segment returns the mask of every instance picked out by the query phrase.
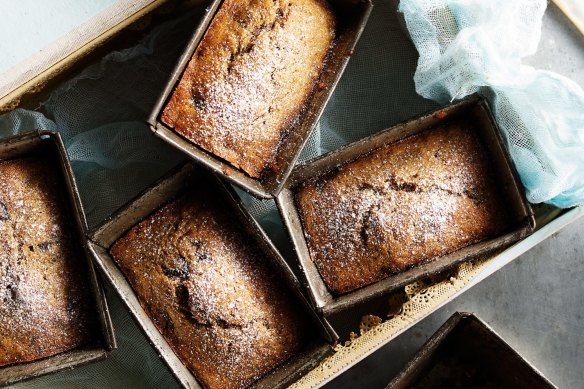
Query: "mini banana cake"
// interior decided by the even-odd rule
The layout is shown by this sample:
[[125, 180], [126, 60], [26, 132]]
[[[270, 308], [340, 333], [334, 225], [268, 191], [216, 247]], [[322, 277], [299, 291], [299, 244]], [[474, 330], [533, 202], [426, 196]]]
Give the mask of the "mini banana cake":
[[177, 87], [163, 111], [161, 121], [188, 140], [245, 172], [251, 177], [258, 178], [266, 171], [277, 171], [275, 160], [279, 147], [295, 123], [316, 86], [335, 36], [336, 18], [331, 6], [324, 0], [224, 0], [181, 77]]
[[66, 195], [63, 190], [63, 182], [57, 174], [59, 167], [44, 157], [30, 157], [0, 162], [0, 366], [45, 358], [80, 346], [89, 342], [92, 326], [88, 308], [92, 302], [86, 287], [83, 254], [72, 235], [69, 209], [65, 203]]
[[456, 121], [384, 146], [328, 172], [304, 181], [294, 189], [295, 197], [310, 255], [329, 290], [336, 294], [343, 294], [373, 283], [419, 264], [427, 262], [472, 244], [501, 234], [510, 227], [508, 212], [493, 176], [488, 155], [471, 125], [464, 121]]
[[296, 354], [304, 344], [307, 322], [298, 304], [269, 264], [268, 259], [228, 211], [225, 203], [202, 185], [164, 206], [131, 229], [112, 246], [110, 253], [125, 275], [146, 312], [179, 358], [206, 388], [242, 388], [248, 386]]

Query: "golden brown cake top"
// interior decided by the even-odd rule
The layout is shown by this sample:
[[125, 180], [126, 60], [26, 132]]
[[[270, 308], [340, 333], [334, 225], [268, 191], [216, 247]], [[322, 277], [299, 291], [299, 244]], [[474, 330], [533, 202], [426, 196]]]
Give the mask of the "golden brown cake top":
[[310, 254], [327, 286], [335, 294], [345, 293], [380, 280], [415, 265], [455, 251], [461, 248], [501, 233], [510, 226], [507, 211], [495, 182], [487, 154], [471, 125], [465, 122], [457, 122], [438, 127], [395, 143], [387, 145], [327, 173], [308, 180], [297, 187], [295, 196]]
[[273, 164], [280, 143], [304, 106], [315, 85], [334, 37], [335, 17], [325, 0], [225, 0], [213, 20], [184, 72], [176, 89], [163, 112], [160, 120], [191, 141], [254, 177], [259, 177], [265, 168], [277, 169]]
[[88, 342], [91, 331], [88, 309], [91, 300], [87, 293], [81, 254], [72, 234], [74, 226], [70, 219], [61, 180], [56, 170], [60, 168], [44, 158], [31, 157], [0, 162], [0, 366], [13, 363], [29, 361], [53, 355], [71, 349]]
[[297, 301], [293, 299], [260, 250], [216, 194], [200, 188], [166, 205], [133, 228], [113, 245], [110, 251], [138, 296], [139, 301], [179, 358], [207, 388], [238, 388], [247, 386], [295, 354], [303, 344], [306, 323], [299, 310]]

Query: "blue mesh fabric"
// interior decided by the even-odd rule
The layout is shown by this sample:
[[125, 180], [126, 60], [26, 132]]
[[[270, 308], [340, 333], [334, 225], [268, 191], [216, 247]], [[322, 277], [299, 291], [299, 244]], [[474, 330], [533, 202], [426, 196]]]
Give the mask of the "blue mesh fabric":
[[409, 33], [420, 54], [418, 65], [414, 78], [417, 92], [424, 97], [443, 103], [480, 91], [489, 97], [497, 122], [505, 138], [511, 155], [526, 188], [528, 200], [535, 203], [545, 202], [564, 208], [584, 204], [584, 93], [578, 85], [564, 77], [548, 71], [537, 70], [522, 63], [522, 59], [535, 53], [541, 36], [542, 18], [547, 4], [546, 0], [401, 0], [399, 8], [405, 19]]

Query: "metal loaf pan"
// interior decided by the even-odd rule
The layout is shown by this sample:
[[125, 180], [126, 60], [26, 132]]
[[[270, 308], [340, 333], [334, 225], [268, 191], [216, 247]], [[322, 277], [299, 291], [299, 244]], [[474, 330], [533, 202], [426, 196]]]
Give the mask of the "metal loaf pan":
[[[462, 372], [466, 375], [482, 375], [478, 379], [494, 382], [482, 382], [486, 387], [550, 389], [556, 387], [507, 343], [490, 327], [472, 313], [462, 313], [456, 312], [434, 333], [403, 369], [389, 384], [385, 389], [405, 389], [420, 387], [420, 380], [425, 379], [423, 387], [442, 387], [446, 384], [443, 380], [453, 379]], [[441, 371], [437, 374], [429, 374], [434, 366]]]
[[55, 166], [59, 166], [63, 184], [65, 185], [71, 222], [69, 228], [74, 229], [80, 255], [86, 273], [87, 283], [94, 301], [93, 315], [99, 321], [92, 343], [43, 359], [0, 367], [0, 386], [9, 385], [22, 381], [106, 358], [112, 350], [117, 347], [110, 316], [104, 294], [89, 256], [85, 244], [85, 234], [87, 230], [87, 223], [69, 160], [61, 138], [59, 134], [51, 131], [35, 131], [12, 137], [0, 141], [0, 160], [13, 159], [22, 157], [41, 156], [50, 158], [55, 161]]
[[364, 29], [372, 8], [371, 0], [330, 0], [339, 19], [339, 26], [332, 50], [319, 78], [318, 85], [293, 127], [280, 146], [275, 163], [280, 169], [273, 174], [262, 179], [253, 178], [224, 160], [206, 151], [180, 135], [159, 120], [162, 111], [180, 79], [182, 74], [221, 4], [223, 0], [213, 0], [206, 10], [201, 22], [171, 75], [169, 82], [156, 103], [148, 121], [154, 134], [186, 154], [196, 162], [217, 173], [254, 196], [261, 198], [272, 198], [278, 194], [291, 171], [304, 145], [315, 127], [345, 68], [360, 36]]
[[[295, 168], [276, 200], [281, 215], [300, 263], [305, 286], [315, 307], [327, 316], [388, 293], [415, 281], [441, 272], [461, 262], [506, 246], [528, 235], [535, 227], [533, 212], [525, 197], [524, 190], [502, 140], [487, 104], [483, 98], [474, 95], [469, 98], [405, 122], [300, 165]], [[457, 117], [471, 118], [476, 123], [475, 127], [489, 155], [499, 183], [503, 189], [503, 195], [512, 213], [510, 217], [516, 226], [514, 230], [501, 236], [478, 243], [441, 257], [432, 262], [421, 265], [391, 276], [376, 283], [342, 295], [336, 296], [330, 293], [310, 256], [294, 198], [295, 187], [305, 180], [326, 172], [340, 165], [357, 159], [382, 146], [422, 132], [430, 128]]]
[[254, 237], [258, 245], [270, 259], [272, 267], [282, 278], [304, 307], [307, 315], [314, 320], [312, 339], [302, 352], [255, 383], [254, 387], [282, 387], [294, 381], [317, 365], [321, 360], [332, 352], [332, 345], [336, 344], [338, 337], [328, 322], [317, 315], [303, 295], [301, 286], [292, 271], [254, 219], [247, 211], [231, 187], [225, 184], [213, 175], [203, 172], [191, 163], [187, 163], [172, 171], [118, 211], [89, 234], [89, 248], [100, 268], [119, 294], [139, 326], [181, 385], [187, 388], [201, 388], [195, 376], [183, 365], [141, 306], [136, 295], [124, 275], [109, 254], [110, 247], [132, 227], [147, 217], [154, 211], [195, 185], [212, 186], [217, 195], [223, 197], [231, 208], [235, 222], [241, 225], [244, 230]]

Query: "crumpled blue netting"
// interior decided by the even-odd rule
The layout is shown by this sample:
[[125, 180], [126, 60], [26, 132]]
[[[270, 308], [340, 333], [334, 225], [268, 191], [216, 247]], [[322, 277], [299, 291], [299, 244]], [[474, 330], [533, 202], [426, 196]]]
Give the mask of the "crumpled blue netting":
[[401, 0], [399, 8], [405, 18], [407, 28], [420, 56], [414, 79], [417, 91], [421, 96], [443, 103], [477, 92], [485, 94], [489, 99], [497, 122], [505, 138], [511, 155], [526, 189], [528, 200], [534, 203], [546, 202], [563, 208], [584, 204], [584, 91], [571, 80], [549, 71], [537, 70], [522, 63], [522, 59], [535, 53], [540, 39], [543, 15], [547, 4], [545, 0]]

